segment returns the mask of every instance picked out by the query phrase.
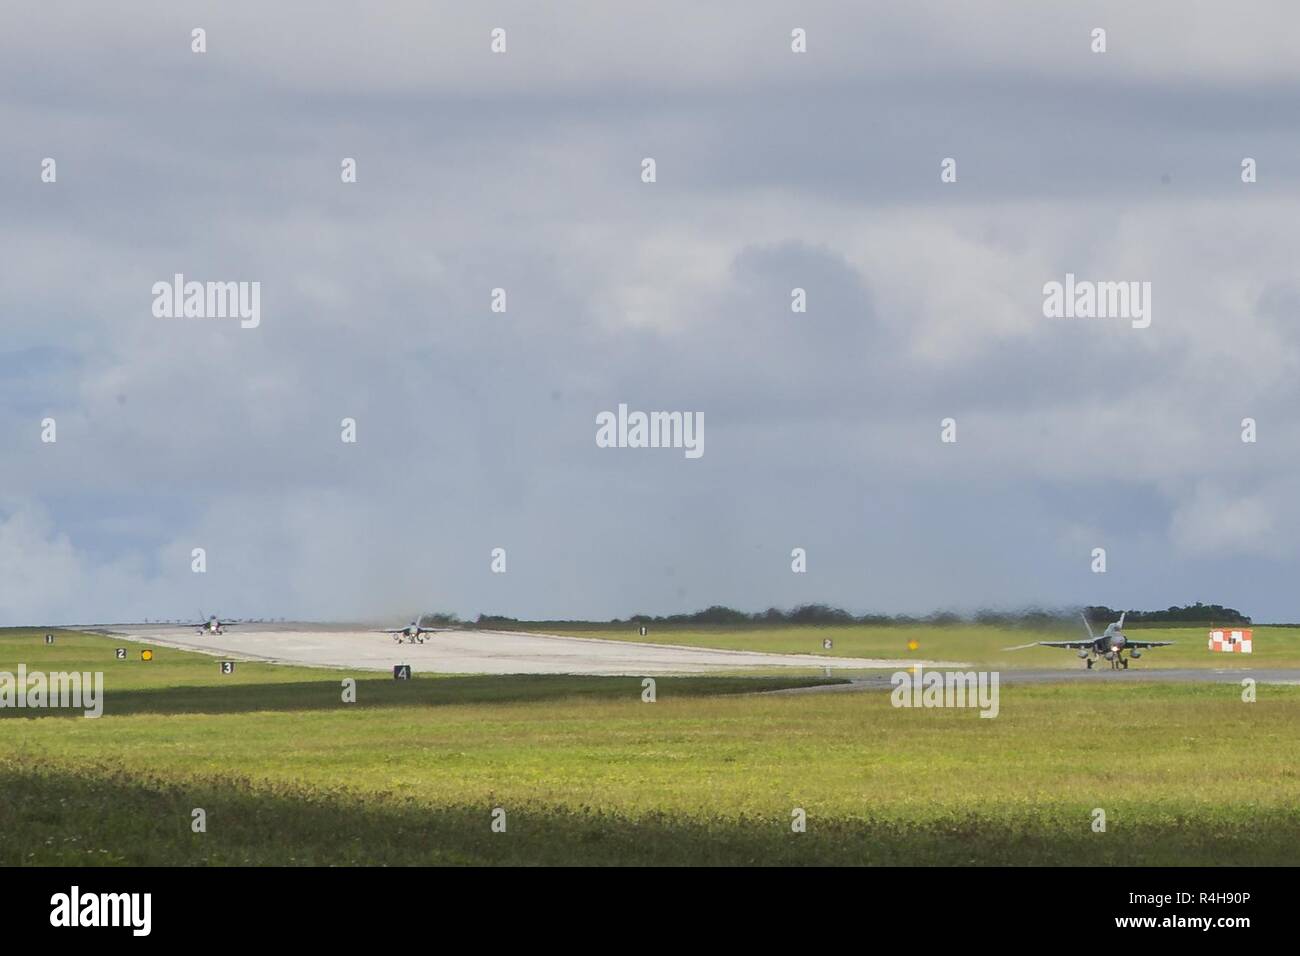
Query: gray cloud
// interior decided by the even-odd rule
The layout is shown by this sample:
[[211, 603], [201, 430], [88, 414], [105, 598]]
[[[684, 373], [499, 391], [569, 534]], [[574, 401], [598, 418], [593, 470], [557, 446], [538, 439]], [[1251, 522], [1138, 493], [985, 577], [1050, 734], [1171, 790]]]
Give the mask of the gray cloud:
[[[1070, 602], [1152, 607], [1202, 598], [1290, 620], [1300, 518], [1286, 488], [1297, 466], [1297, 156], [1287, 4], [1255, 4], [1253, 17], [1202, 6], [1101, 4], [1083, 14], [1028, 4], [916, 4], [875, 12], [768, 4], [672, 5], [625, 15], [604, 5], [447, 7], [392, 2], [372, 17], [350, 5], [146, 5], [130, 24], [98, 7], [70, 21], [42, 5], [20, 5], [0, 44], [4, 228], [0, 233], [0, 428], [6, 480], [0, 503], [0, 621], [98, 620], [184, 614], [394, 616], [431, 608], [559, 616], [667, 612], [720, 602], [751, 608], [819, 601], [890, 611]], [[262, 282], [262, 327], [152, 317], [150, 286], [173, 275]], [[1154, 324], [1043, 318], [1041, 285], [1065, 274], [1153, 282]], [[618, 405], [704, 412], [706, 455], [596, 448], [595, 414]], [[1109, 27], [1112, 53], [1086, 53], [1093, 25]], [[487, 54], [487, 30], [509, 28], [507, 56]], [[792, 25], [809, 29], [809, 55], [787, 52]], [[208, 27], [210, 53], [188, 53], [189, 28]], [[939, 159], [958, 158], [959, 183], [939, 184]], [[208, 548], [209, 574], [189, 573], [190, 548]], [[1110, 573], [1087, 572], [1094, 546], [1109, 549]], [[58, 185], [38, 182], [42, 156], [59, 160]], [[793, 546], [809, 548], [809, 574], [789, 573]], [[1260, 160], [1260, 183], [1238, 181], [1244, 155]], [[488, 552], [508, 548], [509, 573], [489, 574]], [[339, 183], [341, 157], [358, 158], [359, 183]], [[957, 418], [958, 444], [939, 444], [939, 420]], [[341, 418], [358, 419], [358, 445], [338, 441]], [[659, 182], [639, 182], [641, 157], [658, 159]], [[1245, 416], [1259, 419], [1258, 445], [1237, 438]], [[39, 443], [44, 416], [58, 418], [58, 444]], [[792, 287], [808, 289], [808, 314], [789, 312]], [[490, 289], [509, 292], [505, 316], [488, 311]]]

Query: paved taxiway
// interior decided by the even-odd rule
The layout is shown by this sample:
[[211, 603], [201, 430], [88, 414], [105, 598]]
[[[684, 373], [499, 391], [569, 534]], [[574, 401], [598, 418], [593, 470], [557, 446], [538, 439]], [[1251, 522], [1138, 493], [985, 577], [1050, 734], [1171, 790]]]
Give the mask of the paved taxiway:
[[252, 624], [232, 627], [220, 635], [200, 634], [193, 628], [153, 625], [123, 625], [101, 630], [142, 642], [200, 652], [227, 658], [363, 670], [388, 671], [396, 664], [409, 664], [415, 672], [454, 674], [565, 674], [627, 676], [731, 672], [758, 669], [797, 668], [819, 670], [896, 669], [920, 664], [925, 667], [966, 667], [956, 662], [874, 659], [736, 651], [515, 632], [476, 630], [438, 632], [425, 638], [425, 644], [396, 644], [389, 635], [353, 628], [300, 624]]
[[[1121, 682], [1140, 682], [1228, 683], [1240, 685], [1241, 680], [1248, 677], [1260, 684], [1300, 684], [1300, 669], [1274, 668], [1165, 668], [1139, 668], [1135, 665], [1126, 670], [1072, 668], [999, 670], [999, 684], [1034, 683], [1056, 683], [1064, 681]], [[848, 693], [892, 689], [890, 674], [850, 678], [849, 683], [805, 688], [794, 688], [770, 692], [784, 694], [825, 693]]]

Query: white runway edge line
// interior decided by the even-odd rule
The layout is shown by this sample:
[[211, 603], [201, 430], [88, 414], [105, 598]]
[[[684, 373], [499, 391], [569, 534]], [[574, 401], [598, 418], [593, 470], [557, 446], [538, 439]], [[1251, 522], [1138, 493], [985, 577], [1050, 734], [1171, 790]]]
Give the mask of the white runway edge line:
[[394, 664], [409, 664], [415, 672], [454, 674], [558, 674], [608, 676], [635, 676], [734, 672], [762, 668], [784, 668], [852, 670], [910, 667], [958, 668], [970, 666], [961, 662], [835, 657], [812, 654], [779, 654], [504, 631], [453, 631], [436, 634], [423, 644], [395, 645], [388, 635], [356, 629], [289, 624], [252, 626], [218, 635], [199, 635], [191, 629], [161, 626], [119, 626], [110, 632], [140, 642], [227, 657], [299, 665], [390, 672]]

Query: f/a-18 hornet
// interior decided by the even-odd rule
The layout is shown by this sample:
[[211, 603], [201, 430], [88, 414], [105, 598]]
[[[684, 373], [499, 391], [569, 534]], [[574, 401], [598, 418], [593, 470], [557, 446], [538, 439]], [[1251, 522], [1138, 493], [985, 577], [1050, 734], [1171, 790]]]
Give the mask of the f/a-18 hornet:
[[1080, 658], [1084, 660], [1087, 669], [1092, 669], [1095, 663], [1103, 659], [1109, 661], [1112, 669], [1127, 669], [1129, 662], [1123, 655], [1127, 649], [1132, 659], [1141, 658], [1141, 650], [1153, 647], [1172, 645], [1172, 641], [1152, 641], [1132, 640], [1121, 632], [1127, 612], [1123, 612], [1117, 622], [1108, 625], [1101, 635], [1095, 635], [1085, 613], [1082, 616], [1089, 638], [1070, 641], [1040, 641], [1023, 647], [1036, 645], [1076, 649]]

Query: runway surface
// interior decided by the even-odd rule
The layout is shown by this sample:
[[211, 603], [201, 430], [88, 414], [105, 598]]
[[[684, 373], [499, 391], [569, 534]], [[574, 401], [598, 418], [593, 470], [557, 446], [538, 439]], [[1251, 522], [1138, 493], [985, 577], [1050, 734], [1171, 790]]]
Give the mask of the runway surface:
[[[386, 671], [398, 664], [409, 664], [415, 672], [454, 674], [558, 674], [628, 676], [732, 672], [758, 669], [857, 670], [881, 668], [893, 670], [918, 664], [916, 660], [890, 660], [738, 651], [500, 631], [444, 631], [425, 637], [425, 644], [395, 643], [389, 635], [352, 628], [302, 624], [254, 624], [233, 627], [219, 635], [200, 634], [193, 628], [153, 625], [124, 625], [102, 630], [134, 640], [229, 658], [323, 667]], [[956, 662], [920, 661], [924, 667], [960, 667]]]
[[[913, 667], [972, 670], [978, 666], [965, 663], [908, 659], [876, 659], [738, 651], [506, 631], [470, 630], [441, 631], [426, 637], [424, 644], [395, 643], [390, 636], [355, 626], [279, 623], [233, 626], [222, 635], [198, 634], [194, 628], [156, 625], [124, 625], [95, 629], [144, 643], [205, 653], [224, 658], [354, 670], [389, 671], [397, 664], [409, 664], [415, 672], [453, 674], [558, 674], [622, 676], [717, 673], [794, 669], [833, 677], [837, 671], [877, 670], [879, 674], [846, 676], [850, 683], [785, 690], [774, 693], [847, 693], [889, 689], [892, 672]], [[1002, 669], [999, 679], [1002, 684], [1072, 681], [1239, 682], [1248, 676], [1263, 684], [1300, 684], [1300, 668], [1153, 668], [1136, 665], [1127, 670], [1069, 668]]]

